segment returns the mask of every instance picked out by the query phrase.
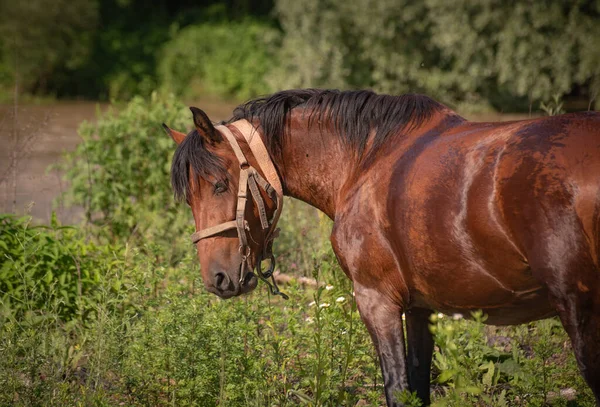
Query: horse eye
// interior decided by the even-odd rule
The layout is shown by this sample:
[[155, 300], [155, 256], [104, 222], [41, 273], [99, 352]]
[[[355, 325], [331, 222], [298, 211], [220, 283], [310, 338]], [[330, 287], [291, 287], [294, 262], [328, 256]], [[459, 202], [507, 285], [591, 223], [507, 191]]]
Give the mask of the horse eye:
[[227, 191], [227, 182], [219, 181], [214, 184], [214, 193], [218, 195]]

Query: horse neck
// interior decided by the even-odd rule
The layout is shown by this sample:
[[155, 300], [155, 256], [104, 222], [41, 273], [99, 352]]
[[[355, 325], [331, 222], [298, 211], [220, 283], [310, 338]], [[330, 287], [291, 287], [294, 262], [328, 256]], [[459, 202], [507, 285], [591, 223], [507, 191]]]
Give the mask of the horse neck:
[[290, 123], [290, 130], [283, 145], [282, 154], [277, 166], [280, 171], [285, 195], [301, 200], [320, 210], [333, 219], [337, 205], [337, 196], [343, 184], [350, 174], [353, 163], [353, 158], [338, 136], [324, 126], [319, 131], [319, 124], [313, 123], [309, 130], [308, 119], [293, 113]]
[[[281, 158], [277, 164], [281, 176], [285, 195], [301, 200], [322, 211], [333, 220], [338, 206], [338, 198], [343, 187], [358, 170], [356, 155], [352, 153], [339, 136], [333, 132], [330, 126], [314, 123], [309, 127], [307, 118], [302, 114], [292, 114], [290, 122], [290, 130], [282, 151]], [[406, 143], [401, 144], [409, 146], [413, 137], [438, 128], [446, 129], [465, 121], [452, 110], [447, 109], [439, 112], [428, 120], [413, 128], [406, 138]]]

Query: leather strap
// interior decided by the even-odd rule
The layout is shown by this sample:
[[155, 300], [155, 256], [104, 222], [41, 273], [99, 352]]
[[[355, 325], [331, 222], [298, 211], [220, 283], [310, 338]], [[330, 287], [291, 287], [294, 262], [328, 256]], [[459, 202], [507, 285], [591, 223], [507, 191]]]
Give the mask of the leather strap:
[[248, 179], [248, 184], [253, 197], [254, 201], [257, 206], [262, 229], [267, 229], [269, 226], [269, 222], [267, 218], [265, 205], [259, 190], [255, 177], [256, 171], [252, 171], [252, 175]]
[[[245, 138], [255, 158], [267, 181], [275, 190], [277, 197], [277, 209], [272, 220], [272, 224], [276, 225], [281, 213], [283, 206], [283, 187], [275, 167], [262, 140], [260, 135], [254, 126], [246, 120], [239, 120], [231, 123]], [[265, 240], [269, 241], [274, 236], [275, 230], [274, 226]]]
[[191, 235], [192, 242], [195, 244], [201, 240], [208, 237], [221, 233], [228, 230], [237, 228], [237, 221], [230, 221], [205, 229], [196, 232]]
[[247, 167], [249, 165], [246, 158], [238, 144], [237, 140], [231, 131], [226, 126], [221, 125], [214, 127], [224, 135], [231, 146], [239, 162], [240, 167], [243, 168]]
[[[256, 159], [259, 167], [265, 175], [266, 180], [253, 168], [249, 164], [236, 138], [228, 127], [220, 125], [215, 128], [223, 134], [231, 146], [239, 162], [240, 174], [235, 221], [228, 222], [195, 232], [191, 237], [194, 244], [205, 238], [213, 236], [230, 229], [237, 228], [241, 249], [245, 250], [248, 244], [245, 231], [249, 228], [244, 218], [247, 199], [247, 191], [249, 187], [254, 201], [257, 206], [261, 223], [262, 230], [269, 229], [265, 238], [265, 254], [269, 251], [273, 240], [276, 235], [276, 224], [279, 218], [283, 204], [283, 192], [279, 177], [263, 143], [255, 128], [247, 120], [239, 120], [231, 125], [243, 135]], [[270, 198], [276, 202], [276, 209], [271, 220], [267, 218], [266, 209], [261, 195], [258, 186], [264, 189]]]
[[[262, 199], [258, 199], [259, 191], [253, 191], [253, 178], [271, 195], [269, 185], [275, 190], [276, 198], [276, 210], [270, 222], [273, 226], [266, 236], [266, 242], [271, 241], [274, 236], [275, 230], [275, 226], [280, 216], [283, 206], [283, 191], [281, 181], [273, 163], [259, 134], [252, 124], [246, 120], [239, 120], [230, 124], [243, 135], [258, 164], [259, 169], [264, 173], [266, 180], [256, 171], [252, 171], [255, 177], [250, 177], [250, 187], [258, 207], [261, 218], [261, 224], [264, 230], [268, 228], [268, 223], [265, 227], [266, 215], [266, 211]], [[220, 125], [215, 128], [220, 131], [226, 138], [230, 144], [242, 168], [249, 165], [246, 158], [238, 144], [237, 140], [229, 128], [223, 125]]]
[[247, 237], [245, 231], [245, 210], [247, 199], [248, 175], [248, 169], [241, 169], [240, 173], [237, 205], [236, 214], [236, 223], [238, 232], [238, 236], [240, 241], [240, 246], [244, 251], [248, 246]]

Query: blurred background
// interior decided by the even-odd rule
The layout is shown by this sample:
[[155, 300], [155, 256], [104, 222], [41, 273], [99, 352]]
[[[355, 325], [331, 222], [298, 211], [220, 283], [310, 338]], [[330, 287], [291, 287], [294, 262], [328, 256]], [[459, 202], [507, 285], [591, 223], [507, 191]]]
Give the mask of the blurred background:
[[3, 0], [0, 17], [0, 99], [11, 102], [16, 82], [19, 94], [43, 98], [99, 101], [126, 100], [135, 95], [149, 95], [153, 90], [164, 89], [186, 99], [208, 96], [238, 100], [282, 89], [299, 87], [366, 88], [393, 94], [412, 92], [425, 93], [460, 110], [513, 112], [539, 110], [539, 104], [556, 95], [568, 101], [567, 108], [582, 109], [592, 105], [600, 87], [598, 1], [484, 1], [326, 0], [233, 0], [227, 1], [157, 0], [150, 3], [139, 0], [35, 0], [20, 2]]
[[[377, 357], [356, 309], [351, 283], [339, 268], [328, 240], [331, 223], [321, 213], [295, 200], [287, 200], [275, 249], [278, 259], [277, 277], [291, 301], [272, 297], [262, 283], [252, 295], [225, 302], [204, 291], [194, 248], [188, 242], [194, 227], [188, 207], [173, 200], [168, 176], [174, 145], [160, 127], [163, 122], [182, 132], [192, 127], [190, 104], [204, 109], [214, 121], [227, 119], [236, 105], [252, 97], [294, 87], [355, 89], [366, 88], [389, 94], [424, 93], [475, 121], [509, 120], [599, 108], [600, 85], [600, 0], [454, 0], [231, 0], [227, 1], [161, 0], [0, 0], [0, 355], [0, 405], [35, 406], [382, 406], [385, 402]], [[485, 315], [475, 313], [471, 316], [434, 314], [431, 319], [436, 346], [432, 374], [432, 390], [435, 406], [595, 406], [594, 399], [578, 372], [568, 339], [557, 318], [504, 329], [484, 325]], [[398, 395], [409, 407], [420, 404], [411, 394]]]
[[[449, 2], [442, 0], [411, 1], [399, 0], [304, 0], [157, 1], [115, 0], [33, 0], [25, 2], [0, 1], [0, 103], [1, 178], [4, 185], [1, 202], [6, 211], [35, 201], [34, 215], [48, 220], [51, 210], [51, 199], [61, 187], [56, 178], [44, 172], [63, 149], [72, 149], [78, 139], [76, 130], [82, 120], [96, 118], [96, 109], [125, 102], [136, 96], [148, 97], [152, 93], [173, 94], [180, 100], [201, 106], [216, 120], [226, 119], [235, 105], [249, 98], [287, 88], [310, 87], [350, 89], [367, 88], [391, 94], [424, 93], [448, 105], [469, 118], [479, 120], [504, 120], [523, 116], [499, 114], [540, 114], [560, 103], [562, 111], [594, 109], [600, 88], [599, 1], [506, 1], [494, 0]], [[6, 190], [11, 166], [10, 149], [29, 154], [28, 165], [19, 167], [21, 191], [16, 199]], [[14, 103], [24, 111], [15, 118]], [[22, 135], [18, 141], [14, 133], [20, 126]], [[22, 140], [29, 137], [29, 145]]]

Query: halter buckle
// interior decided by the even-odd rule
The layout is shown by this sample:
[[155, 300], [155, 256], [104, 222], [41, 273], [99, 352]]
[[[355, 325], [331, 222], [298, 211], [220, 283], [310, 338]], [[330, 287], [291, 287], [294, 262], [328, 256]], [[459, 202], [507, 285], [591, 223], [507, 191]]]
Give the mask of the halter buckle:
[[250, 246], [247, 245], [245, 246], [240, 245], [239, 247], [239, 251], [244, 261], [250, 256], [251, 252]]

